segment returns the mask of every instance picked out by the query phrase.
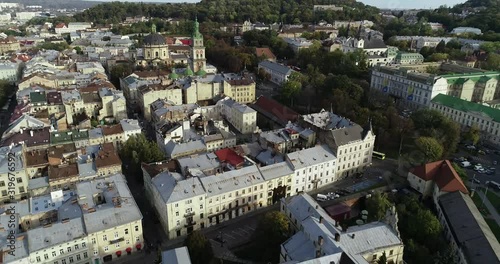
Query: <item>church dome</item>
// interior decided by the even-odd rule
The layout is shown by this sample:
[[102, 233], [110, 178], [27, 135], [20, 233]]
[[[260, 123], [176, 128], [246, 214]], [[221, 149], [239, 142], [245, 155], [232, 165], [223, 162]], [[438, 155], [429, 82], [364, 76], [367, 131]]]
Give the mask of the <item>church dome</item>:
[[197, 74], [195, 75], [200, 76], [205, 76], [207, 73], [202, 69], [201, 69], [195, 73]]
[[185, 71], [184, 74], [187, 76], [193, 76], [194, 74], [190, 67], [188, 66]]
[[144, 37], [144, 42], [143, 40], [144, 45], [150, 46], [155, 45], [166, 45], [166, 41], [165, 37], [160, 34], [156, 33], [152, 33]]

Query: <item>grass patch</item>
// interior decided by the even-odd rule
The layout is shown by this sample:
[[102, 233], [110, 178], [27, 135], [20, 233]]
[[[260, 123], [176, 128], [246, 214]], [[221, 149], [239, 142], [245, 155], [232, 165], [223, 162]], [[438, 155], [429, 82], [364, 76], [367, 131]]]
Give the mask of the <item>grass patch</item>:
[[489, 214], [489, 213], [488, 209], [484, 206], [481, 197], [476, 193], [481, 190], [480, 189], [479, 187], [476, 191], [476, 192], [472, 198], [476, 206], [483, 216], [488, 216]]
[[485, 218], [485, 220], [488, 225], [497, 239], [499, 242], [500, 240], [500, 227], [497, 222], [493, 219]]
[[487, 195], [487, 198], [490, 202], [495, 208], [498, 213], [500, 213], [500, 198], [497, 194], [492, 191], [488, 191]]

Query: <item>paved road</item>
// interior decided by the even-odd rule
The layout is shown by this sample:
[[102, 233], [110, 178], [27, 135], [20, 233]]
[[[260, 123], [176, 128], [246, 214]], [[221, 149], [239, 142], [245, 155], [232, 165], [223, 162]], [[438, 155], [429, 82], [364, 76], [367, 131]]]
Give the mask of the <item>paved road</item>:
[[493, 161], [500, 161], [500, 156], [496, 154], [492, 153], [484, 155], [473, 155], [466, 151], [462, 149], [456, 154], [452, 157], [471, 157], [476, 162], [481, 163], [485, 167], [494, 167], [496, 170], [495, 174], [491, 175], [477, 173], [470, 167], [465, 170], [470, 179], [474, 178], [474, 177], [482, 183], [484, 183], [487, 181], [493, 181], [500, 182], [500, 164], [493, 165]]

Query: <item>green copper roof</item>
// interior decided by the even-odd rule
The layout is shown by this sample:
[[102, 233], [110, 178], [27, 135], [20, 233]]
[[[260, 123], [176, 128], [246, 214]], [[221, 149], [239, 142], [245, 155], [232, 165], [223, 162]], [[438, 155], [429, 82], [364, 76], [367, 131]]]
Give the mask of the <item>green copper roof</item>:
[[202, 38], [202, 36], [200, 32], [199, 31], [199, 24], [197, 18], [196, 16], [193, 28], [193, 38]]
[[45, 91], [40, 91], [42, 92], [31, 92], [30, 95], [30, 101], [33, 103], [46, 103], [47, 101], [46, 95]]
[[195, 75], [200, 76], [205, 76], [206, 74], [206, 72], [202, 69], [201, 69], [195, 73], [197, 74]]
[[194, 74], [190, 67], [187, 67], [184, 73], [186, 76], [190, 76], [194, 75]]
[[174, 67], [172, 70], [172, 73], [169, 74], [169, 79], [174, 80], [174, 79], [178, 79], [179, 75], [176, 73], [176, 69]]
[[441, 94], [436, 95], [431, 101], [436, 104], [442, 105], [453, 109], [465, 112], [479, 112], [484, 114], [488, 116], [497, 122], [500, 122], [500, 109], [493, 108], [480, 104], [471, 102], [455, 97], [447, 95]]

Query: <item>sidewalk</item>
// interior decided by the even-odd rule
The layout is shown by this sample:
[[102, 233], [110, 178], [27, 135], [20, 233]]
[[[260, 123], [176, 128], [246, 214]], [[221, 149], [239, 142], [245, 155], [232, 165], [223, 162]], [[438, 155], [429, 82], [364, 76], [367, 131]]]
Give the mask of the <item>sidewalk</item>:
[[494, 219], [497, 223], [499, 226], [500, 224], [500, 216], [497, 211], [497, 210], [490, 202], [486, 196], [482, 191], [477, 191], [476, 194], [479, 195], [484, 202], [484, 204], [487, 208], [490, 214], [490, 217]]

